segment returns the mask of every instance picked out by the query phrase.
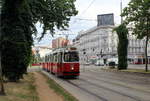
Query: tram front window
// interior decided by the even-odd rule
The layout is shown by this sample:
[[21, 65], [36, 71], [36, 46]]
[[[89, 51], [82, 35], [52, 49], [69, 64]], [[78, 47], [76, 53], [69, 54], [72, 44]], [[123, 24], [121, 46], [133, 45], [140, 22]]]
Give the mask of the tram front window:
[[67, 62], [78, 62], [79, 61], [79, 57], [77, 52], [66, 52], [64, 55], [64, 61]]

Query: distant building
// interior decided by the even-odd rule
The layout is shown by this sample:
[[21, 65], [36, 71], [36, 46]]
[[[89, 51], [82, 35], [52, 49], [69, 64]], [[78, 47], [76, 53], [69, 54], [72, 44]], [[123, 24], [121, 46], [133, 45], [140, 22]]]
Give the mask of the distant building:
[[70, 45], [70, 41], [67, 39], [62, 37], [58, 37], [58, 38], [52, 40], [52, 48], [57, 48], [64, 47], [68, 45]]
[[32, 49], [32, 53], [35, 55], [37, 55], [37, 52], [39, 54], [41, 58], [43, 57], [48, 53], [52, 51], [52, 48], [47, 46], [34, 46]]
[[80, 62], [83, 63], [90, 61], [90, 59], [95, 58], [101, 58], [106, 59], [112, 57], [117, 57], [117, 37], [116, 33], [112, 33], [112, 28], [113, 30], [114, 26], [108, 25], [106, 26], [100, 26], [92, 28], [86, 31], [79, 32], [78, 38], [79, 39], [74, 42], [74, 46], [76, 46], [79, 51], [80, 58]]
[[[84, 64], [85, 63], [89, 61], [93, 58], [103, 58], [106, 62], [108, 58], [118, 57], [117, 51], [118, 41], [118, 37], [116, 33], [117, 32], [112, 32], [115, 26], [113, 24], [113, 14], [108, 14], [108, 17], [104, 18], [103, 17], [103, 16], [107, 16], [107, 14], [103, 15], [99, 15], [98, 20], [98, 24], [97, 26], [92, 28], [85, 31], [81, 31], [76, 38], [73, 43], [74, 47], [75, 45], [79, 51], [80, 58], [80, 62]], [[134, 63], [144, 63], [145, 61], [144, 56], [145, 58], [145, 39], [140, 40], [135, 37], [135, 36], [131, 34], [133, 32], [129, 31], [128, 40], [129, 40], [128, 51], [128, 58], [129, 62]], [[148, 52], [148, 56], [150, 57], [150, 45], [149, 43]], [[100, 21], [103, 19], [105, 19], [105, 21]], [[107, 21], [110, 21], [110, 23], [107, 23]], [[149, 60], [150, 63], [150, 58]], [[107, 18], [109, 19], [106, 19]]]

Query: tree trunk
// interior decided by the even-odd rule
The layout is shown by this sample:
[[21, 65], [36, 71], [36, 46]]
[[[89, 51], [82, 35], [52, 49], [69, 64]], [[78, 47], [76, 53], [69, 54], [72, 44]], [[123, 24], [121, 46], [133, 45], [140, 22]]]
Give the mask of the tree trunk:
[[5, 93], [3, 81], [3, 77], [0, 77], [0, 95], [5, 95]]
[[146, 36], [146, 40], [145, 53], [145, 70], [147, 73], [148, 69], [148, 60], [147, 51], [148, 41], [148, 39], [149, 41], [148, 36]]
[[0, 95], [5, 95], [4, 87], [3, 82], [2, 70], [1, 59], [1, 50], [0, 52]]

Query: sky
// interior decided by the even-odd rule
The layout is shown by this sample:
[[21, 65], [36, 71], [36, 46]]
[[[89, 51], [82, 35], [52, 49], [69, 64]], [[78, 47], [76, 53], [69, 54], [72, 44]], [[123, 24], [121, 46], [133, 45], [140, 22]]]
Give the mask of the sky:
[[[86, 30], [91, 28], [97, 25], [97, 15], [101, 14], [114, 13], [114, 20], [116, 25], [120, 24], [120, 2], [121, 0], [76, 0], [75, 4], [76, 8], [78, 11], [78, 15], [71, 17], [71, 22], [70, 20], [68, 31], [56, 31], [57, 34], [53, 37], [49, 34], [45, 35], [43, 39], [39, 42], [35, 41], [35, 45], [42, 46], [51, 46], [51, 42], [53, 38], [54, 39], [58, 37], [63, 37], [67, 36], [64, 34], [69, 34], [68, 39], [72, 40], [73, 39], [77, 36], [78, 32], [80, 32], [82, 30]], [[127, 4], [131, 1], [129, 0], [122, 0], [122, 3], [123, 8], [127, 6]], [[42, 31], [42, 27], [41, 29], [40, 24], [39, 22], [36, 26], [37, 26], [38, 32], [38, 37]]]

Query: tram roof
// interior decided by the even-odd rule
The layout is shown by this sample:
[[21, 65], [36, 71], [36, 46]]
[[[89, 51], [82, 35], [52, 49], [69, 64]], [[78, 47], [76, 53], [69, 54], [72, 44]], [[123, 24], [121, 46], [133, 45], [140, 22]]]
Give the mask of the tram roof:
[[75, 51], [77, 51], [77, 48], [75, 47], [64, 47], [62, 48], [57, 48], [53, 50], [53, 51], [46, 54], [45, 56], [47, 56], [55, 53], [62, 52]]
[[63, 48], [58, 48], [53, 51], [54, 52], [59, 52], [72, 51], [77, 51], [77, 48], [75, 47], [65, 47]]

